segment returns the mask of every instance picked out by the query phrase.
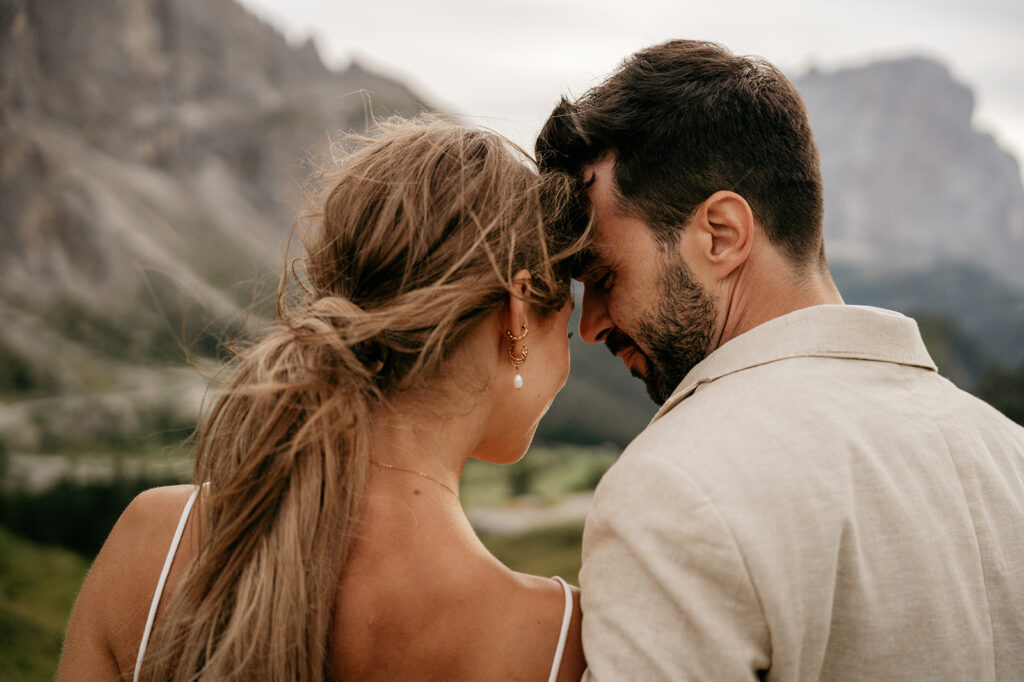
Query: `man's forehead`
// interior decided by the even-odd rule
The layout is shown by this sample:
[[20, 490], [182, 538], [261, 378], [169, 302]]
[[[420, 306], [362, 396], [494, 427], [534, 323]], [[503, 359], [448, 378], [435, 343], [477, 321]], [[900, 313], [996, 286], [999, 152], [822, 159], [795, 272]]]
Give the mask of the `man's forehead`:
[[589, 193], [597, 192], [603, 195], [609, 189], [609, 185], [614, 186], [614, 173], [615, 159], [612, 155], [607, 155], [585, 166], [582, 173], [584, 183], [587, 188]]
[[611, 216], [619, 218], [629, 216], [630, 212], [625, 209], [625, 202], [615, 177], [615, 156], [608, 155], [584, 167], [583, 172], [583, 178], [589, 201], [594, 213], [595, 227], [599, 226], [602, 219]]
[[608, 246], [600, 237], [596, 231], [588, 246], [577, 255], [573, 275], [575, 279], [585, 278], [588, 272], [609, 263], [611, 259], [608, 250]]
[[597, 256], [593, 248], [589, 246], [576, 255], [573, 265], [571, 275], [573, 279], [579, 280], [585, 277], [588, 272], [593, 269], [597, 261]]
[[609, 240], [614, 241], [615, 219], [622, 217], [615, 199], [609, 201], [607, 180], [613, 166], [610, 160], [606, 162], [597, 162], [584, 168], [584, 174], [593, 223], [593, 230], [588, 245], [576, 258], [576, 265], [573, 276], [578, 279], [586, 275], [586, 273], [611, 261], [611, 251], [614, 245]]

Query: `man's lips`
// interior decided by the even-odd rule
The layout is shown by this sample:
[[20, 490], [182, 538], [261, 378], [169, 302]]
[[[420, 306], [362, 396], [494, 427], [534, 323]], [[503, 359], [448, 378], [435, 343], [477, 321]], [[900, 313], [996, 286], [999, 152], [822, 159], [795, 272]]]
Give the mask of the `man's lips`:
[[605, 341], [608, 350], [614, 355], [622, 359], [628, 370], [635, 376], [640, 376], [639, 372], [638, 365], [646, 366], [646, 358], [637, 345], [633, 342], [631, 338], [617, 330], [613, 330]]
[[637, 357], [643, 355], [635, 348], [631, 346], [620, 350], [617, 354], [623, 361], [626, 367], [631, 373], [634, 373], [638, 370], [634, 367], [634, 361]]

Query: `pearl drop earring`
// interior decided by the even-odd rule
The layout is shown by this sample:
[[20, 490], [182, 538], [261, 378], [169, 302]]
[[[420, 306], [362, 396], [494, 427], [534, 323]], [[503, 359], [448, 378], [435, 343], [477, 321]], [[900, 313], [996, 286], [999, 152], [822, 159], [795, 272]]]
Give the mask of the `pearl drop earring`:
[[509, 349], [509, 357], [512, 365], [516, 372], [513, 381], [515, 389], [520, 390], [523, 386], [523, 380], [519, 370], [526, 361], [528, 354], [528, 348], [525, 343], [521, 343], [522, 349], [522, 353], [519, 357], [515, 354], [516, 344], [522, 342], [528, 334], [528, 329], [525, 321], [521, 327], [521, 333], [517, 336], [512, 334], [511, 330], [506, 330], [506, 334], [512, 342]]

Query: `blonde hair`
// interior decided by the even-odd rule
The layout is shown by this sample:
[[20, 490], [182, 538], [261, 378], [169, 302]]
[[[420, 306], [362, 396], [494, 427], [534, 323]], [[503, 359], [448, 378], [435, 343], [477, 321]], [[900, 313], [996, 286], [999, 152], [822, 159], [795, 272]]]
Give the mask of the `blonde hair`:
[[576, 220], [568, 178], [539, 177], [500, 136], [435, 119], [381, 123], [328, 179], [326, 196], [306, 244], [301, 297], [288, 301], [286, 272], [278, 297], [278, 324], [233, 360], [233, 378], [217, 400], [199, 435], [195, 482], [209, 482], [202, 495], [198, 552], [157, 624], [140, 673], [145, 680], [244, 679], [319, 680], [327, 676], [329, 640], [337, 589], [358, 524], [369, 456], [371, 419], [401, 393], [425, 385], [478, 322], [508, 302], [514, 273], [525, 267], [533, 277], [527, 299], [541, 314], [559, 309], [569, 298], [568, 258], [583, 244], [550, 244], [544, 227], [555, 221]]

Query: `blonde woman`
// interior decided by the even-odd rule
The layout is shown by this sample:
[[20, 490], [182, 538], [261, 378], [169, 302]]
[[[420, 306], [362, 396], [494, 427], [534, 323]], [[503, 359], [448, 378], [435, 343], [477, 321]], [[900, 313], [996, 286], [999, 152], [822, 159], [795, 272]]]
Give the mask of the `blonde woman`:
[[198, 485], [151, 489], [134, 500], [115, 527], [86, 579], [69, 624], [59, 679], [224, 680], [576, 680], [582, 673], [577, 591], [556, 579], [517, 574], [499, 563], [477, 539], [458, 501], [460, 474], [468, 458], [508, 464], [524, 455], [539, 420], [568, 376], [567, 326], [571, 305], [565, 246], [545, 243], [544, 224], [572, 213], [540, 209], [569, 192], [541, 185], [535, 173], [497, 136], [435, 120], [388, 125], [344, 161], [327, 194], [316, 229], [307, 241], [301, 301], [279, 303], [279, 324], [236, 358], [233, 378], [200, 430], [195, 478]]

